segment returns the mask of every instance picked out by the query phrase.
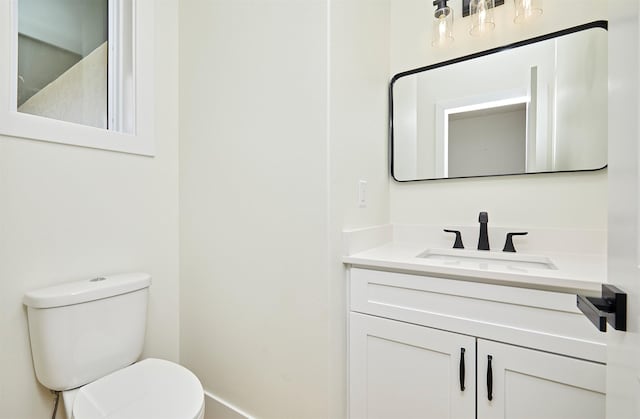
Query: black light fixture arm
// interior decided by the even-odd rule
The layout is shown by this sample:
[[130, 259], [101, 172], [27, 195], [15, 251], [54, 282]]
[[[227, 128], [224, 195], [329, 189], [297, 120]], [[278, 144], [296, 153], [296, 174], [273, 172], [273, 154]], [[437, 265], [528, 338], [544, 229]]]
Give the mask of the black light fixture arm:
[[433, 0], [433, 4], [436, 8], [434, 15], [435, 19], [436, 18], [446, 17], [450, 12], [448, 9], [447, 2], [450, 0]]
[[437, 9], [441, 9], [447, 7], [447, 2], [450, 0], [434, 0], [433, 3], [434, 7], [435, 5]]

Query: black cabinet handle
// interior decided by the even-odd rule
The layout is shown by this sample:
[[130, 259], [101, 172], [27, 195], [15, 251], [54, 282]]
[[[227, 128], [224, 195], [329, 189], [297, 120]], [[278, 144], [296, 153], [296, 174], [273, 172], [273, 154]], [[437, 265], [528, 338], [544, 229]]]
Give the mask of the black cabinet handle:
[[460, 390], [463, 391], [465, 390], [465, 384], [464, 386], [465, 380], [465, 361], [464, 356], [465, 352], [465, 348], [461, 348], [460, 361], [459, 373], [460, 383]]
[[488, 399], [490, 402], [493, 398], [492, 391], [493, 391], [492, 360], [492, 356], [488, 354], [488, 362], [487, 377], [487, 381]]

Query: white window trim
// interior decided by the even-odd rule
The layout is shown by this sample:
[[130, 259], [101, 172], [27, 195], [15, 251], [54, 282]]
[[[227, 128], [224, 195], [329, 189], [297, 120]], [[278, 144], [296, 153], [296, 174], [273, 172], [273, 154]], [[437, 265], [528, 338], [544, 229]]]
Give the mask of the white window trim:
[[134, 17], [133, 17], [135, 85], [135, 123], [136, 131], [133, 135], [17, 112], [17, 41], [18, 37], [17, 0], [2, 0], [0, 4], [0, 52], [3, 57], [10, 56], [10, 60], [0, 59], [0, 134], [22, 138], [151, 156], [155, 155], [154, 134], [154, 116], [155, 112], [154, 89], [155, 80], [154, 73], [154, 36], [155, 32], [154, 17], [154, 0], [133, 0]]

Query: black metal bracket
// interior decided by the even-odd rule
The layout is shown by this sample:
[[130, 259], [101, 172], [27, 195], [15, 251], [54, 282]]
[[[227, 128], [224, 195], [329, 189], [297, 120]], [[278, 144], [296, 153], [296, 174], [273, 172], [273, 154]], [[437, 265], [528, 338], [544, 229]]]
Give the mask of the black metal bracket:
[[[470, 4], [471, 0], [463, 0], [462, 17], [466, 17], [470, 15]], [[494, 5], [494, 7], [496, 7], [504, 4], [504, 0], [495, 0]]]
[[602, 332], [606, 332], [608, 323], [617, 330], [626, 331], [627, 315], [627, 294], [614, 286], [606, 284], [602, 284], [602, 298], [577, 295], [577, 306], [594, 325]]

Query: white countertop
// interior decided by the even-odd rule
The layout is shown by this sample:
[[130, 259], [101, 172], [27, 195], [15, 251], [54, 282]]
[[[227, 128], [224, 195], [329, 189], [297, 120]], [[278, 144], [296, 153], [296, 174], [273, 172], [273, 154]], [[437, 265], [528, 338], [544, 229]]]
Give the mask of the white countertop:
[[[534, 252], [529, 250], [519, 253], [525, 255], [539, 255], [550, 259], [557, 269], [547, 269], [541, 268], [503, 265], [491, 263], [484, 264], [478, 263], [471, 267], [452, 261], [423, 258], [417, 256], [430, 249], [446, 249], [442, 241], [434, 240], [421, 243], [397, 240], [407, 237], [392, 230], [396, 227], [385, 226], [387, 233], [376, 232], [377, 238], [373, 240], [374, 246], [369, 248], [361, 242], [356, 247], [347, 245], [343, 262], [351, 266], [406, 272], [475, 281], [557, 291], [576, 292], [599, 295], [602, 283], [606, 282], [606, 252], [597, 251], [574, 253], [557, 251], [567, 246], [550, 246], [549, 250]], [[446, 244], [450, 245], [450, 236], [444, 235]], [[362, 241], [361, 237], [355, 240], [352, 235], [347, 241]], [[502, 253], [501, 250], [492, 250], [491, 253]], [[585, 237], [581, 231], [580, 239], [584, 241]], [[363, 232], [345, 232], [345, 235]], [[365, 233], [371, 236], [371, 230]]]

